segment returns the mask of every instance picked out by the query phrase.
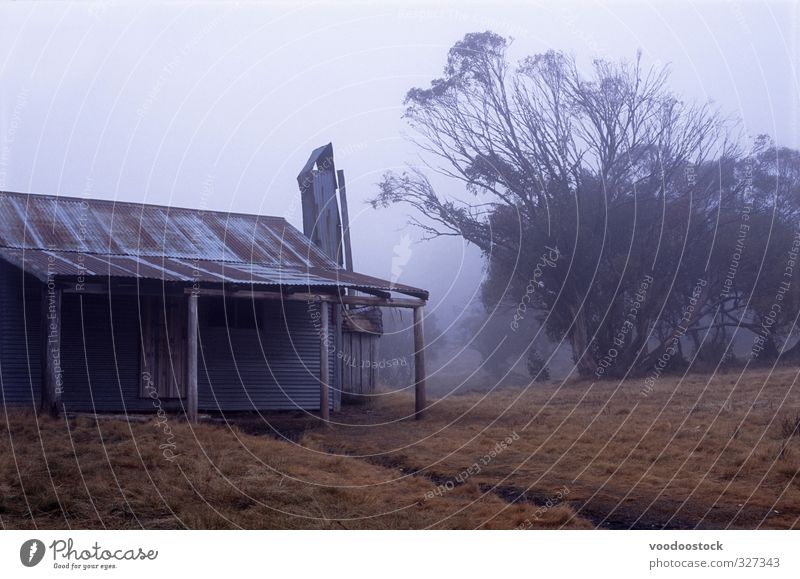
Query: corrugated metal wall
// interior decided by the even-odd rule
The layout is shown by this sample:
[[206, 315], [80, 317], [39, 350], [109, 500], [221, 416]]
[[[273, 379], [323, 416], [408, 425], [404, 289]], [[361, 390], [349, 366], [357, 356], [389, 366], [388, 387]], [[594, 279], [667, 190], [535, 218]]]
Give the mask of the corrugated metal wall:
[[[0, 385], [2, 389], [0, 402], [9, 405], [33, 408], [38, 408], [40, 389], [40, 333], [41, 283], [33, 277], [22, 273], [19, 269], [0, 260]], [[26, 341], [25, 321], [27, 316], [29, 330]]]
[[[199, 409], [210, 410], [298, 409], [319, 410], [320, 328], [313, 315], [317, 304], [310, 305], [302, 302], [264, 302], [264, 324], [261, 330], [201, 327], [200, 338], [202, 348], [199, 364]], [[336, 403], [340, 393], [334, 386], [335, 351], [330, 357], [331, 409]]]
[[[110, 304], [107, 296], [64, 294], [62, 301], [62, 366], [64, 373], [64, 389], [62, 400], [68, 410], [83, 411], [116, 411], [141, 412], [156, 410], [152, 398], [140, 398], [139, 393], [140, 376], [139, 357], [140, 348], [138, 299], [134, 296], [114, 296]], [[159, 401], [164, 409], [180, 408], [180, 401], [176, 399]]]
[[[314, 307], [302, 302], [264, 302], [264, 322], [261, 330], [207, 327], [201, 315], [199, 370], [199, 409], [204, 410], [234, 410], [319, 409], [319, 322], [314, 319]], [[68, 410], [107, 412], [115, 411], [146, 412], [156, 410], [153, 399], [139, 397], [140, 372], [139, 365], [140, 344], [138, 299], [133, 296], [114, 297], [110, 305], [108, 296], [64, 294], [62, 304], [62, 364], [64, 383], [62, 400]], [[39, 343], [41, 285], [35, 278], [25, 277], [25, 297], [23, 301], [23, 276], [20, 270], [0, 260], [0, 382], [5, 405], [37, 408], [40, 380]], [[335, 385], [335, 350], [331, 355], [331, 408], [339, 406], [340, 394]], [[164, 410], [181, 408], [180, 399], [160, 400]], [[29, 339], [26, 353], [24, 313], [28, 316]]]

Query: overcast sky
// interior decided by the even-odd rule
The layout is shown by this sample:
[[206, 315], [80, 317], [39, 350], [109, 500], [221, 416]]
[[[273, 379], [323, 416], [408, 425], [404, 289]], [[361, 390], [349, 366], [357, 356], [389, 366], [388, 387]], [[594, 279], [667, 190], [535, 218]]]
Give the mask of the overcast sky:
[[640, 48], [648, 64], [671, 64], [673, 89], [687, 98], [716, 101], [726, 112], [741, 119], [747, 134], [769, 133], [781, 144], [798, 147], [798, 46], [800, 6], [797, 2], [573, 3], [518, 2], [452, 3], [209, 3], [194, 5], [155, 2], [151, 4], [21, 3], [0, 5], [0, 190], [80, 196], [281, 215], [301, 228], [297, 174], [313, 148], [332, 140], [338, 166], [347, 172], [356, 269], [386, 278], [400, 265], [400, 281], [430, 289], [434, 303], [451, 316], [475, 293], [482, 269], [478, 253], [453, 239], [406, 246], [404, 234], [416, 239], [401, 210], [374, 211], [363, 202], [374, 194], [381, 173], [416, 160], [401, 117], [403, 96], [410, 87], [425, 85], [441, 72], [448, 48], [468, 32], [489, 29], [514, 38], [512, 58], [553, 49], [570, 50], [584, 66], [594, 57], [632, 57]]

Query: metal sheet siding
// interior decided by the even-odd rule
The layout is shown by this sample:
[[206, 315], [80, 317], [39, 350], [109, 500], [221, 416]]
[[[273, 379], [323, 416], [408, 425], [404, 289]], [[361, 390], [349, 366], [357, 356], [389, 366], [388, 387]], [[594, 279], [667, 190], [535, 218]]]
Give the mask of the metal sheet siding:
[[[293, 303], [287, 310], [288, 330], [278, 304], [270, 304], [273, 315], [268, 317], [266, 331], [201, 327], [202, 356], [200, 360], [199, 409], [210, 411], [319, 409], [319, 347], [318, 334], [303, 303]], [[115, 297], [110, 308], [107, 297], [65, 295], [63, 305], [62, 361], [65, 385], [63, 400], [68, 410], [146, 412], [156, 410], [153, 399], [139, 397], [139, 317], [136, 297]], [[157, 402], [166, 410], [182, 408], [181, 400], [164, 399]]]
[[[199, 409], [211, 411], [227, 410], [250, 411], [258, 409], [273, 410], [319, 410], [319, 383], [320, 345], [319, 332], [305, 303], [289, 302], [283, 304], [271, 303], [265, 310], [263, 330], [216, 328], [205, 327], [200, 330], [201, 352], [199, 374]], [[330, 383], [332, 387], [330, 402], [333, 408], [339, 394], [333, 386], [335, 364], [331, 363]]]
[[[202, 355], [200, 361], [199, 407], [203, 410], [281, 410], [296, 409], [319, 410], [319, 334], [307, 305], [294, 302], [283, 304], [269, 302], [263, 331], [201, 327]], [[64, 294], [62, 303], [61, 358], [64, 382], [62, 401], [68, 411], [93, 412], [152, 412], [157, 409], [153, 399], [139, 397], [139, 322], [138, 301], [135, 296], [115, 296], [110, 303], [107, 296]], [[0, 381], [4, 406], [38, 408], [40, 381], [39, 357], [40, 283], [26, 275], [26, 306], [23, 310], [23, 275], [19, 269], [0, 262]], [[178, 398], [157, 401], [166, 410], [177, 410], [183, 407]], [[333, 387], [335, 365], [331, 364], [331, 406], [339, 401], [338, 393]], [[28, 315], [28, 346], [26, 351], [23, 312]]]
[[[39, 281], [7, 263], [0, 261], [0, 388], [1, 392], [0, 403], [10, 406], [37, 408], [40, 394], [40, 346], [39, 342], [41, 293], [41, 285]], [[27, 317], [28, 331], [24, 325]]]
[[[62, 400], [67, 410], [109, 412], [144, 412], [157, 410], [151, 398], [139, 398], [139, 324], [138, 301], [135, 296], [123, 296], [113, 297], [110, 304], [108, 296], [65, 294], [62, 299], [62, 340], [61, 351], [64, 385]], [[160, 400], [164, 410], [181, 408], [179, 399]]]

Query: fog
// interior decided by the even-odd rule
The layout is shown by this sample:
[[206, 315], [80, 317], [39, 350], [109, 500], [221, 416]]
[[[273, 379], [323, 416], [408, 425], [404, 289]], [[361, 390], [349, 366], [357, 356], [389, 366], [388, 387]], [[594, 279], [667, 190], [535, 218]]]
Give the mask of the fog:
[[[317, 3], [98, 5], [83, 3], [3, 4], [0, 8], [0, 190], [89, 197], [279, 215], [302, 227], [296, 175], [314, 147], [333, 141], [337, 165], [346, 172], [356, 270], [431, 290], [430, 314], [456, 349], [468, 335], [463, 322], [478, 293], [484, 265], [479, 251], [455, 237], [422, 241], [402, 208], [375, 210], [367, 204], [383, 171], [423, 162], [402, 118], [404, 93], [440, 75], [448, 49], [467, 32], [490, 30], [513, 38], [512, 55], [518, 58], [552, 49], [567, 50], [585, 67], [595, 58], [631, 58], [640, 49], [646, 65], [671, 64], [671, 88], [688, 99], [713, 100], [728, 114], [741, 120], [745, 135], [769, 134], [781, 145], [800, 146], [797, 70], [800, 4], [794, 3], [507, 3], [335, 3]], [[456, 183], [440, 179], [435, 184], [450, 196], [466, 195]]]

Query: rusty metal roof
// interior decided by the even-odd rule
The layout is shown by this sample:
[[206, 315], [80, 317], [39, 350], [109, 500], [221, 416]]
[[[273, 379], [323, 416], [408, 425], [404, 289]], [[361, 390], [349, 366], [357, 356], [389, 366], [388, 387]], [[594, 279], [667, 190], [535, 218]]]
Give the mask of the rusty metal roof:
[[394, 291], [427, 299], [428, 293], [424, 290], [345, 270], [330, 259], [306, 237], [282, 218], [123, 202], [0, 192], [0, 257], [43, 279], [50, 275], [58, 277], [123, 277], [179, 282], [225, 283], [276, 286], [334, 286], [369, 290]]

